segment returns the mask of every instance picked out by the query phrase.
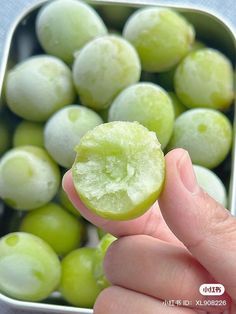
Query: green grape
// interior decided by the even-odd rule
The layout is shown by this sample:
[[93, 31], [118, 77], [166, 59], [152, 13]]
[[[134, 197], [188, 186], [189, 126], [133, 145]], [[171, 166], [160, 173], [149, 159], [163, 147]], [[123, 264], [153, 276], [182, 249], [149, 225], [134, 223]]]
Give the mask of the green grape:
[[178, 63], [190, 50], [195, 38], [195, 33], [193, 28], [184, 17], [170, 9], [153, 7], [154, 8], [146, 8], [137, 10], [128, 20], [125, 25], [123, 33], [124, 37], [132, 43], [137, 50], [141, 60], [143, 70], [150, 72], [160, 72], [167, 71]]
[[0, 241], [0, 291], [10, 297], [27, 301], [40, 301], [48, 297], [57, 287], [59, 283], [61, 274], [61, 269], [59, 260], [56, 254], [49, 245], [39, 238], [33, 235], [21, 232], [7, 234]]
[[155, 132], [158, 139], [161, 144], [163, 150], [169, 142], [173, 130], [174, 118], [174, 112], [171, 100], [166, 92], [160, 87], [151, 83], [138, 83], [127, 88], [119, 94], [112, 104], [109, 111], [109, 121], [137, 121], [151, 131]]
[[22, 146], [8, 151], [2, 158], [0, 162], [0, 196], [7, 204], [16, 209], [27, 210], [39, 207], [49, 202], [56, 194], [60, 183], [60, 175], [59, 168], [43, 149], [35, 146]]
[[133, 9], [129, 7], [125, 6], [117, 5], [111, 4], [113, 5], [105, 5], [104, 7], [100, 8], [99, 12], [104, 20], [106, 24], [110, 26], [118, 29], [122, 29], [123, 26], [126, 21], [133, 11]]
[[58, 205], [53, 203], [48, 203], [48, 204], [34, 210], [26, 214], [26, 215], [23, 219], [20, 227], [20, 231], [27, 232], [39, 237], [49, 244], [54, 250], [57, 254], [61, 256], [66, 254], [79, 247], [82, 243], [82, 235], [83, 227], [81, 222]]
[[14, 134], [13, 139], [13, 145], [14, 147], [30, 145], [41, 147], [44, 147], [44, 133], [43, 135], [44, 129], [43, 124], [30, 122], [28, 121], [22, 121], [17, 127]]
[[106, 253], [109, 247], [117, 238], [110, 234], [105, 234], [100, 241], [97, 247], [95, 254], [93, 265], [93, 274], [96, 280], [98, 286], [102, 289], [104, 289], [110, 285], [110, 284], [106, 277], [105, 276], [103, 268], [103, 264]]
[[216, 50], [207, 48], [195, 51], [191, 53], [181, 62], [176, 71], [175, 76], [175, 90], [178, 97], [183, 104], [190, 108], [197, 107], [203, 107], [215, 109], [224, 110], [228, 108], [232, 102], [234, 96], [233, 79], [233, 70], [230, 61], [222, 54]]
[[[161, 73], [157, 73], [155, 79], [155, 83], [156, 83], [161, 86], [165, 89], [169, 91], [174, 91], [174, 80], [175, 72], [177, 68], [178, 64], [177, 64], [169, 70]], [[196, 41], [192, 44], [190, 52], [198, 50], [205, 47], [205, 46], [202, 42]]]
[[74, 161], [76, 153], [75, 152], [74, 147], [79, 143], [80, 139], [88, 130], [92, 129], [103, 122], [99, 115], [90, 109], [79, 105], [71, 105], [58, 111], [50, 118], [46, 124], [45, 129], [45, 146], [47, 150], [54, 160], [60, 165], [66, 168], [70, 168]]
[[38, 39], [44, 50], [48, 53], [56, 56], [68, 63], [72, 63], [74, 58], [74, 54], [82, 48], [86, 43], [99, 36], [107, 34], [107, 30], [102, 20], [92, 7], [85, 3], [73, 0], [56, 0], [44, 6], [40, 11], [37, 17], [36, 24], [36, 30]]
[[68, 255], [62, 260], [62, 274], [60, 286], [60, 290], [62, 294], [66, 301], [75, 306], [80, 307], [88, 308], [92, 308], [94, 304], [97, 297], [101, 290], [98, 286], [92, 272], [93, 261], [95, 254], [96, 248], [81, 248], [72, 252]]
[[61, 187], [58, 194], [59, 200], [59, 202], [62, 206], [63, 207], [67, 210], [72, 214], [78, 217], [80, 217], [81, 216], [79, 210], [77, 209], [76, 208], [69, 199], [67, 195], [63, 189], [62, 187]]
[[97, 228], [97, 234], [99, 239], [101, 240], [103, 236], [105, 236], [107, 232], [106, 232], [101, 228]]
[[192, 51], [190, 52], [199, 50], [207, 47], [205, 45], [203, 42], [199, 41], [196, 40], [192, 45], [191, 50]]
[[198, 184], [213, 198], [217, 201], [224, 206], [227, 206], [227, 198], [225, 186], [218, 176], [212, 171], [204, 167], [196, 165], [193, 165]]
[[174, 130], [172, 137], [168, 145], [168, 150], [179, 147], [186, 149], [189, 153], [193, 163], [212, 169], [217, 166], [225, 159], [231, 148], [232, 140], [232, 127], [228, 118], [217, 110], [201, 108], [189, 110], [181, 114], [175, 121]]
[[18, 64], [8, 73], [6, 81], [6, 92], [7, 104], [12, 111], [19, 116], [27, 120], [34, 121], [46, 121], [53, 113], [66, 105], [71, 104], [75, 98], [75, 93], [70, 69], [60, 60], [54, 57], [45, 55], [41, 55], [28, 58], [28, 59]]
[[139, 80], [141, 72], [139, 58], [134, 48], [125, 40], [120, 37], [113, 35], [107, 35], [92, 41], [82, 49], [76, 58], [73, 68], [73, 76], [75, 85], [81, 101], [83, 104], [96, 110], [101, 110], [107, 108], [111, 103], [118, 93], [126, 87], [135, 83]]
[[11, 139], [10, 132], [7, 126], [1, 121], [0, 122], [0, 156], [10, 147]]
[[188, 108], [181, 103], [180, 100], [179, 100], [174, 92], [169, 92], [168, 94], [172, 101], [173, 106], [175, 115], [175, 118], [177, 118], [181, 113], [185, 112]]
[[73, 180], [76, 190], [84, 204], [99, 216], [113, 220], [128, 220], [142, 215], [156, 200], [162, 189], [165, 173], [165, 164], [162, 150], [154, 132], [150, 132], [143, 126], [136, 122], [112, 122], [103, 124], [86, 133], [76, 148], [77, 156], [74, 164], [72, 168]]

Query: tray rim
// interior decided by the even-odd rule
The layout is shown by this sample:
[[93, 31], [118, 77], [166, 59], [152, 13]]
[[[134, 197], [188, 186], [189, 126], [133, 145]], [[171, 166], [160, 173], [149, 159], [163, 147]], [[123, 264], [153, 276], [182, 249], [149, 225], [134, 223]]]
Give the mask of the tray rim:
[[[226, 19], [220, 13], [201, 5], [185, 4], [177, 3], [173, 4], [169, 3], [165, 4], [154, 0], [88, 0], [89, 4], [108, 4], [132, 6], [150, 6], [171, 8], [181, 11], [187, 11], [205, 14], [216, 20], [223, 25], [230, 35], [236, 52], [236, 29], [231, 22]], [[5, 296], [0, 291], [0, 301], [14, 308], [27, 310], [31, 310], [45, 312], [67, 314], [67, 313], [88, 314], [93, 314], [93, 309], [75, 307], [73, 306], [56, 305], [52, 304], [23, 301], [18, 300]], [[39, 0], [38, 2], [30, 5], [23, 9], [19, 15], [14, 20], [11, 24], [5, 39], [5, 44], [3, 44], [3, 51], [2, 58], [0, 61], [0, 98], [2, 94], [3, 82], [6, 70], [11, 44], [15, 31], [19, 24], [24, 18], [28, 14], [50, 1], [51, 0]], [[234, 104], [235, 109], [234, 114], [234, 140], [232, 150], [232, 172], [230, 180], [230, 187], [229, 189], [231, 213], [236, 216], [236, 192], [233, 188], [236, 184], [236, 110], [236, 101]]]

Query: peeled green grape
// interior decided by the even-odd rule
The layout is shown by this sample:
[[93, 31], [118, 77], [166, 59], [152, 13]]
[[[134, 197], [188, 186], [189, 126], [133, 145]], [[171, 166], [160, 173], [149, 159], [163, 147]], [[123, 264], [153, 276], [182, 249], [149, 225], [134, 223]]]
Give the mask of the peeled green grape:
[[212, 171], [204, 167], [196, 165], [194, 165], [194, 172], [195, 172], [198, 184], [213, 198], [217, 201], [224, 206], [227, 206], [227, 198], [225, 186], [218, 176]]
[[17, 233], [12, 233], [5, 236], [0, 240], [0, 291], [8, 296], [21, 300], [30, 301], [40, 301], [48, 297], [57, 287], [60, 281], [61, 269], [58, 257], [48, 244], [36, 236], [25, 233], [19, 232]]
[[83, 104], [96, 110], [101, 110], [108, 107], [119, 92], [131, 85], [139, 80], [141, 71], [139, 58], [135, 50], [130, 43], [120, 37], [112, 35], [107, 35], [92, 41], [82, 49], [76, 58], [73, 68], [73, 76], [75, 85], [81, 101]]
[[185, 112], [188, 108], [182, 104], [178, 98], [177, 97], [175, 93], [171, 92], [168, 93], [168, 94], [172, 101], [173, 106], [175, 115], [175, 119], [176, 118], [182, 113]]
[[30, 145], [41, 147], [44, 147], [44, 128], [43, 124], [30, 122], [28, 121], [22, 121], [17, 127], [14, 134], [13, 139], [13, 145], [14, 147]]
[[49, 203], [28, 213], [23, 219], [20, 228], [21, 231], [33, 234], [39, 237], [49, 244], [54, 250], [57, 254], [61, 256], [66, 254], [79, 247], [82, 243], [82, 235], [83, 227], [81, 222], [58, 205], [53, 203]]
[[45, 129], [45, 146], [47, 150], [52, 157], [57, 163], [66, 168], [70, 168], [74, 161], [76, 154], [74, 148], [79, 143], [80, 139], [88, 130], [92, 129], [103, 122], [99, 115], [90, 109], [79, 105], [71, 105], [64, 108], [57, 112], [50, 118], [46, 124]]
[[104, 259], [107, 251], [109, 247], [116, 239], [117, 238], [110, 234], [105, 234], [100, 241], [96, 249], [93, 265], [93, 274], [99, 287], [101, 287], [101, 289], [104, 289], [110, 285], [104, 273], [103, 266]]
[[111, 4], [113, 5], [107, 5], [106, 3], [106, 5], [101, 8], [100, 8], [99, 12], [106, 23], [108, 25], [115, 28], [121, 29], [126, 21], [133, 11], [133, 9], [129, 7], [125, 6], [117, 5]]
[[0, 123], [0, 157], [10, 146], [11, 138], [9, 129], [7, 127], [1, 120]]
[[203, 107], [215, 109], [224, 110], [228, 108], [232, 102], [234, 96], [233, 81], [233, 70], [230, 61], [221, 53], [216, 50], [207, 48], [195, 51], [191, 53], [181, 62], [176, 71], [175, 76], [175, 90], [178, 97], [183, 104], [190, 108], [197, 107]]
[[138, 83], [127, 88], [119, 94], [112, 104], [109, 111], [109, 121], [137, 121], [151, 131], [155, 132], [163, 150], [170, 139], [173, 130], [174, 118], [174, 112], [171, 100], [166, 92], [160, 86], [150, 83]]
[[79, 210], [77, 210], [69, 199], [67, 195], [63, 189], [64, 188], [60, 188], [59, 193], [58, 195], [60, 204], [71, 213], [76, 216], [81, 216]]
[[8, 151], [2, 158], [0, 162], [0, 196], [7, 204], [16, 209], [27, 210], [39, 207], [49, 202], [55, 195], [58, 189], [60, 181], [60, 175], [59, 168], [43, 149], [35, 146], [22, 146]]
[[53, 113], [66, 105], [71, 104], [75, 98], [75, 93], [70, 69], [60, 60], [54, 57], [45, 55], [41, 55], [39, 56], [33, 56], [17, 65], [8, 73], [6, 81], [6, 97], [8, 106], [14, 113], [27, 120], [34, 121], [46, 121]]
[[93, 8], [85, 3], [73, 0], [57, 0], [48, 4], [40, 10], [36, 23], [36, 30], [39, 41], [46, 52], [56, 56], [69, 63], [72, 63], [74, 58], [74, 54], [83, 47], [86, 43], [99, 36], [104, 35], [108, 32], [102, 20]]
[[81, 248], [72, 252], [63, 259], [62, 264], [62, 274], [60, 286], [60, 290], [62, 294], [66, 301], [75, 306], [87, 308], [92, 308], [94, 304], [97, 297], [101, 290], [96, 283], [92, 270], [94, 256], [95, 252], [95, 248]]
[[140, 9], [137, 11], [130, 17], [125, 25], [123, 33], [124, 37], [132, 43], [137, 50], [141, 60], [143, 70], [151, 72], [161, 72], [166, 71], [175, 65], [190, 51], [195, 35], [192, 25], [187, 22], [184, 17], [170, 9], [153, 7], [154, 8], [148, 8]]
[[186, 149], [189, 153], [193, 163], [209, 168], [213, 168], [219, 165], [226, 157], [230, 150], [232, 142], [232, 127], [227, 117], [218, 111], [211, 109], [199, 108], [189, 110], [181, 114], [176, 120], [174, 126], [174, 131], [171, 139], [168, 145], [168, 149], [171, 149], [179, 147]]
[[162, 189], [165, 173], [165, 166], [164, 157], [155, 133], [149, 131], [143, 126], [136, 122], [112, 122], [103, 124], [86, 133], [76, 148], [77, 154], [75, 162], [72, 168], [73, 179], [76, 190], [84, 204], [98, 215], [113, 220], [128, 220], [142, 215], [156, 200]]

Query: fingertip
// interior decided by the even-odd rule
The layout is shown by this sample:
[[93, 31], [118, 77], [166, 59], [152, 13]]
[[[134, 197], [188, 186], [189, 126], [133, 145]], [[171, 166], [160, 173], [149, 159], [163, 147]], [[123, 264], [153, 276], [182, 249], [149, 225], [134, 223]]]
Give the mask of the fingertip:
[[178, 163], [179, 160], [186, 154], [187, 154], [189, 153], [185, 150], [181, 148], [178, 148], [174, 149], [168, 152], [165, 156], [166, 162], [169, 163], [171, 162]]

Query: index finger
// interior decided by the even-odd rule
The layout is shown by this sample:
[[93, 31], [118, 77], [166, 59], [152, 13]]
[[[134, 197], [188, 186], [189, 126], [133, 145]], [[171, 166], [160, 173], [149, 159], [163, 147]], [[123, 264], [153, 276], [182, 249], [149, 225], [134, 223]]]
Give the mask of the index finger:
[[170, 230], [163, 218], [157, 202], [142, 216], [132, 220], [126, 221], [111, 221], [100, 217], [90, 211], [83, 203], [79, 197], [74, 187], [71, 170], [64, 175], [63, 182], [63, 187], [69, 198], [76, 208], [80, 211], [81, 215], [93, 224], [101, 228], [105, 231], [112, 234], [117, 237], [126, 236], [132, 235], [143, 234], [155, 237], [164, 241], [170, 242], [179, 246], [184, 246], [175, 236]]

